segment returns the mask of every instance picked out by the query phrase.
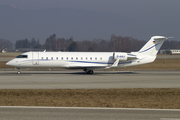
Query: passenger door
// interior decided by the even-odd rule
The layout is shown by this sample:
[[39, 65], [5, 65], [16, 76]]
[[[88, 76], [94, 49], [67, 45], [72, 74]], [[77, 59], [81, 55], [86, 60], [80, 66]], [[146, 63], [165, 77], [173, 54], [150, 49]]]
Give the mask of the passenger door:
[[39, 52], [32, 52], [32, 64], [34, 65], [38, 65], [39, 63]]

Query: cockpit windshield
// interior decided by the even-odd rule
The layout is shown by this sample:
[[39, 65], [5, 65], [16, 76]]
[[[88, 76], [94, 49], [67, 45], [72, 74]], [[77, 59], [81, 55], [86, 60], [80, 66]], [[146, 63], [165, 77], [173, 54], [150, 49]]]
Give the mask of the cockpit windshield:
[[15, 58], [28, 58], [28, 56], [26, 55], [20, 55]]

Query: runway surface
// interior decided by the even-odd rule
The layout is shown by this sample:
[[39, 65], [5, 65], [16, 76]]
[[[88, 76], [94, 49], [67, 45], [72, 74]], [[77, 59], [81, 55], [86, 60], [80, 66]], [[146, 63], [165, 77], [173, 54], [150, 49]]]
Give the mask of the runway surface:
[[15, 71], [5, 71], [1, 70], [0, 73], [0, 89], [100, 89], [121, 88], [180, 88], [180, 71], [126, 71], [97, 71], [92, 75], [86, 74], [85, 72], [79, 71], [66, 70], [64, 71], [22, 71], [22, 74], [18, 75]]
[[180, 110], [168, 110], [148, 109], [120, 109], [92, 108], [58, 108], [36, 107], [0, 107], [0, 112], [1, 120], [25, 120], [23, 119], [30, 120], [34, 120], [32, 119], [41, 120], [57, 120], [61, 119], [66, 120], [118, 120], [122, 119], [123, 120], [180, 120]]

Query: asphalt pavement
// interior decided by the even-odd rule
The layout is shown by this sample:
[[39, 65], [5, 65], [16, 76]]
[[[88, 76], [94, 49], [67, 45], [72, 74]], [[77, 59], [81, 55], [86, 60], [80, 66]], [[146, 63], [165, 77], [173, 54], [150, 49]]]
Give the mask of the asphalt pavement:
[[75, 71], [70, 70], [54, 71], [38, 71], [40, 70], [32, 71], [22, 71], [22, 74], [18, 75], [15, 70], [13, 71], [2, 71], [4, 70], [0, 71], [0, 89], [100, 89], [121, 88], [180, 88], [180, 71], [176, 70], [164, 71], [95, 71], [93, 75], [86, 74], [85, 72], [74, 70]]
[[0, 119], [3, 120], [52, 120], [180, 120], [180, 110], [171, 110], [153, 109], [134, 109], [128, 108], [130, 109], [118, 108], [75, 108], [55, 107], [2, 107], [4, 106], [0, 107]]

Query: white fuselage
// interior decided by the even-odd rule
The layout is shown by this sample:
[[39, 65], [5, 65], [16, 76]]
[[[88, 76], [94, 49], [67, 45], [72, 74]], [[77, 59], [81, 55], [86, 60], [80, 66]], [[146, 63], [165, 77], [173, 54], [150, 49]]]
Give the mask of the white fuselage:
[[[38, 68], [42, 67], [51, 68], [77, 68], [81, 69], [85, 68], [89, 68], [93, 69], [110, 67], [115, 61], [114, 57], [113, 56], [114, 53], [112, 52], [27, 52], [20, 55], [27, 55], [27, 59], [26, 57], [15, 58], [8, 62], [7, 65], [8, 65], [19, 68], [28, 67], [33, 67]], [[126, 67], [131, 66], [148, 63], [149, 61], [153, 62], [155, 58], [155, 56], [150, 56], [148, 55], [144, 56], [140, 56], [140, 55], [136, 57], [137, 58], [126, 60], [120, 59], [120, 60], [117, 66], [115, 67]], [[126, 57], [130, 56], [126, 53], [120, 52], [114, 52], [117, 54], [122, 57]]]

